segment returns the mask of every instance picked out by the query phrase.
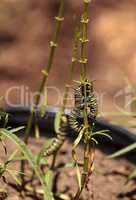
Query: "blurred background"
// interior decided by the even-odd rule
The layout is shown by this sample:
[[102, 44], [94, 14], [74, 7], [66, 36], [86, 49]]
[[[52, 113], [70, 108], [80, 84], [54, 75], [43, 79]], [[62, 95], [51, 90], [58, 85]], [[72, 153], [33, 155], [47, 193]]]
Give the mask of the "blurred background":
[[[52, 38], [52, 34], [54, 31], [54, 17], [57, 13], [59, 0], [0, 0], [0, 95], [6, 96], [8, 90], [8, 100], [12, 103], [20, 103], [20, 95], [17, 86], [24, 88], [25, 92], [36, 91], [41, 80], [41, 70], [47, 63], [49, 52], [49, 42]], [[94, 84], [98, 95], [99, 95], [99, 102], [100, 112], [106, 111], [110, 112], [116, 110], [124, 104], [124, 90], [127, 86], [127, 84], [124, 77], [126, 76], [131, 80], [133, 84], [136, 84], [136, 4], [136, 0], [124, 0], [120, 1], [114, 0], [93, 0], [90, 9], [90, 19], [89, 38], [90, 38], [89, 51], [88, 77], [93, 80], [95, 80]], [[82, 10], [82, 0], [66, 0], [65, 13], [65, 20], [61, 32], [59, 49], [57, 51], [52, 71], [49, 78], [48, 85], [51, 88], [49, 92], [49, 104], [57, 106], [61, 104], [61, 99], [58, 100], [57, 92], [54, 88], [55, 85], [63, 94], [64, 84], [68, 77], [71, 54], [73, 30], [74, 25], [73, 21], [75, 14], [79, 15]], [[74, 76], [74, 79], [79, 79], [79, 70], [77, 66]]]

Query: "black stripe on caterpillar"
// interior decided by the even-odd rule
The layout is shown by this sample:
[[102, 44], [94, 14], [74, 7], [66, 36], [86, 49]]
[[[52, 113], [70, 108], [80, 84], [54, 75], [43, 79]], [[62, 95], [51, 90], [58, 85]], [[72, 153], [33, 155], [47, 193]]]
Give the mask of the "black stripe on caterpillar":
[[96, 116], [97, 116], [98, 108], [96, 97], [95, 97], [93, 89], [93, 83], [92, 85], [87, 79], [85, 83], [80, 83], [76, 89], [75, 90], [75, 106], [72, 111], [69, 117], [69, 121], [70, 127], [76, 131], [76, 132], [80, 132], [83, 127], [83, 111], [86, 105], [87, 111], [88, 120], [91, 126], [92, 124], [93, 126]]
[[44, 152], [44, 156], [49, 156], [53, 154], [58, 151], [63, 144], [65, 140], [67, 135], [68, 125], [68, 120], [66, 115], [62, 115], [60, 124], [60, 128], [57, 134], [57, 137], [55, 138], [54, 139], [49, 147], [47, 148], [45, 154]]

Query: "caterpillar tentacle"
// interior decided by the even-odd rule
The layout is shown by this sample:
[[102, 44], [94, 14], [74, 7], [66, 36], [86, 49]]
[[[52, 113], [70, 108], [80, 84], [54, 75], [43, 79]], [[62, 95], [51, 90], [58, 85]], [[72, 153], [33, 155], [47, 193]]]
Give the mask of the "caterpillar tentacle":
[[62, 115], [61, 119], [60, 128], [57, 134], [57, 137], [55, 138], [54, 139], [50, 146], [47, 148], [45, 154], [44, 152], [44, 156], [49, 156], [53, 154], [58, 151], [63, 144], [66, 138], [67, 134], [68, 120], [66, 116], [64, 115]]

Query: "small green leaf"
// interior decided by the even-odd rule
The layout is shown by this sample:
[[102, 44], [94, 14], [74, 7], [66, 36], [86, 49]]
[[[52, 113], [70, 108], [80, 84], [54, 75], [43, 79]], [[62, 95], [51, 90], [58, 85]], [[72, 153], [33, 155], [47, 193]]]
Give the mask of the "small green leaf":
[[109, 116], [107, 117], [112, 116], [117, 116], [124, 117], [124, 115], [128, 117], [136, 117], [136, 112], [128, 112], [124, 110], [120, 111], [122, 112], [106, 112], [100, 113], [99, 117], [103, 117], [107, 116], [105, 117]]
[[45, 152], [46, 152], [46, 148], [47, 150], [48, 148], [52, 143], [54, 139], [49, 139], [41, 148], [41, 149], [38, 155], [36, 161], [38, 166], [39, 165], [41, 164], [41, 159], [42, 159]]
[[71, 168], [75, 167], [76, 163], [74, 161], [71, 161], [67, 162], [64, 166], [64, 168]]
[[6, 170], [17, 184], [20, 185], [21, 185], [21, 182], [17, 176], [19, 174], [17, 172], [10, 170]]
[[[40, 165], [44, 165], [48, 166], [49, 164], [47, 160], [43, 157], [40, 159], [40, 161], [39, 165], [42, 166]], [[37, 155], [36, 157], [36, 161], [37, 161], [38, 157]]]
[[48, 97], [47, 90], [45, 90], [44, 99], [43, 103], [40, 108], [40, 114], [41, 118], [45, 117], [46, 113], [46, 108], [48, 104]]
[[80, 170], [78, 166], [78, 164], [76, 164], [76, 176], [79, 188], [81, 189], [81, 175]]
[[16, 150], [9, 156], [8, 161], [10, 161], [14, 160], [16, 155], [18, 151], [19, 150]]
[[38, 139], [40, 138], [40, 132], [38, 124], [35, 124], [35, 138]]
[[12, 133], [14, 133], [19, 132], [19, 131], [24, 129], [25, 127], [26, 126], [22, 126], [20, 127], [7, 130], [10, 131]]
[[[35, 172], [37, 175], [41, 183], [44, 184], [42, 176], [42, 173], [40, 169], [36, 164], [35, 161], [34, 156], [30, 150], [30, 148], [29, 150], [25, 143], [14, 134], [13, 135], [14, 130], [12, 133], [12, 130], [0, 129], [0, 133], [7, 137], [8, 138], [16, 144], [24, 155], [29, 162], [31, 166], [35, 171]], [[21, 130], [21, 128], [19, 129], [19, 128], [15, 130]]]
[[136, 90], [134, 86], [126, 75], [125, 74], [124, 79], [127, 84], [129, 88], [132, 92], [135, 97], [136, 93]]
[[135, 96], [129, 101], [128, 102], [125, 106], [126, 107], [130, 106], [132, 103], [136, 102], [136, 96]]
[[123, 155], [135, 149], [136, 149], [136, 143], [134, 143], [130, 145], [114, 153], [107, 157], [110, 158], [115, 158]]
[[41, 105], [43, 106], [40, 107], [40, 114], [41, 118], [44, 118], [46, 114], [46, 106]]
[[136, 169], [129, 175], [128, 180], [131, 180], [136, 178]]
[[60, 109], [56, 114], [55, 118], [54, 127], [56, 133], [58, 133], [60, 126], [61, 119], [62, 113], [62, 109]]
[[71, 199], [68, 195], [61, 193], [57, 193], [55, 196], [60, 199], [65, 200], [71, 200]]
[[101, 130], [103, 131], [98, 131], [94, 133], [91, 135], [92, 137], [97, 136], [102, 136], [106, 137], [111, 140], [112, 140], [112, 138], [109, 134], [105, 133], [110, 131], [108, 130]]
[[83, 128], [80, 132], [78, 136], [74, 142], [73, 146], [74, 150], [76, 147], [80, 142], [84, 134], [85, 130], [85, 128]]
[[16, 161], [26, 160], [26, 157], [22, 155], [23, 156], [19, 155], [17, 156], [16, 156], [11, 160]]
[[52, 170], [48, 170], [45, 175], [44, 178], [48, 192], [46, 195], [47, 195], [47, 200], [55, 200], [53, 196], [52, 190], [53, 180], [53, 171]]
[[52, 170], [48, 170], [45, 175], [45, 181], [49, 191], [51, 192], [52, 191], [53, 179], [53, 171]]
[[101, 131], [97, 131], [92, 134], [94, 134], [105, 133], [110, 131], [108, 130], [99, 130]]
[[97, 140], [96, 139], [92, 137], [91, 140], [97, 144], [95, 145], [99, 144]]

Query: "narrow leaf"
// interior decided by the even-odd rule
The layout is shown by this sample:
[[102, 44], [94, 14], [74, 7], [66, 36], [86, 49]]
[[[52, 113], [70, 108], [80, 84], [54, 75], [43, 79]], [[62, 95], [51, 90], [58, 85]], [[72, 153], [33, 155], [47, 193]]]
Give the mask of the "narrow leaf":
[[131, 180], [136, 178], [136, 169], [129, 175], [128, 180]]
[[62, 109], [60, 109], [56, 114], [55, 118], [54, 127], [56, 133], [58, 133], [60, 126], [61, 119], [62, 113]]
[[109, 158], [113, 158], [121, 156], [135, 149], [136, 149], [136, 143], [134, 143], [130, 145], [114, 153], [107, 157]]
[[8, 161], [10, 161], [14, 160], [16, 155], [18, 151], [19, 150], [16, 150], [9, 156]]
[[68, 195], [61, 193], [57, 193], [55, 196], [60, 199], [65, 200], [71, 200], [71, 199]]
[[53, 177], [53, 171], [52, 170], [48, 170], [45, 175], [45, 181], [49, 191], [51, 192], [52, 191]]
[[112, 140], [112, 137], [110, 135], [103, 132], [95, 132], [97, 133], [93, 133], [92, 136], [92, 137], [97, 136], [102, 136], [106, 137], [111, 140]]
[[127, 84], [129, 88], [132, 92], [135, 97], [136, 93], [136, 90], [134, 86], [131, 82], [127, 76], [124, 77], [126, 84], [127, 82]]
[[10, 170], [6, 170], [17, 184], [20, 185], [21, 185], [21, 182], [17, 176], [17, 172], [12, 171]]
[[96, 139], [92, 137], [91, 140], [97, 144], [95, 145], [99, 144], [97, 140]]
[[40, 138], [40, 132], [38, 124], [35, 124], [35, 138], [38, 139]]
[[67, 162], [64, 166], [64, 168], [71, 168], [75, 167], [75, 164], [77, 164], [73, 161], [69, 161], [71, 162]]
[[107, 117], [112, 116], [117, 116], [124, 117], [124, 115], [128, 117], [133, 117], [131, 116], [136, 117], [136, 112], [128, 112], [123, 110], [120, 112], [106, 112], [100, 113], [99, 117], [105, 117], [109, 116]]
[[14, 134], [13, 135], [12, 131], [5, 129], [0, 129], [0, 133], [2, 134], [8, 138], [17, 145], [20, 150], [24, 155], [28, 161], [30, 165], [35, 172], [41, 183], [43, 187], [44, 193], [44, 199], [49, 200], [53, 200], [53, 196], [52, 195], [48, 189], [48, 187], [46, 187], [46, 183], [45, 182], [44, 177], [40, 168], [37, 164], [36, 160], [35, 162], [35, 157], [30, 150], [25, 143]]
[[[41, 183], [43, 184], [42, 172], [41, 171], [37, 165], [36, 165], [35, 161], [34, 156], [30, 150], [29, 148], [28, 150], [28, 148], [24, 142], [15, 135], [13, 134], [14, 130], [12, 133], [12, 130], [1, 129], [0, 132], [2, 134], [8, 138], [15, 143], [24, 155], [30, 164], [31, 166], [35, 171], [35, 172], [37, 175]], [[20, 129], [18, 128], [18, 130], [22, 130]]]
[[80, 142], [82, 138], [85, 131], [85, 128], [83, 128], [80, 132], [78, 136], [74, 142], [73, 146], [74, 150], [76, 147]]
[[136, 102], [136, 96], [135, 96], [129, 101], [128, 102], [125, 106], [126, 107], [130, 106], [132, 103]]
[[79, 188], [81, 189], [81, 175], [80, 170], [78, 166], [78, 164], [76, 164], [76, 175]]
[[48, 104], [48, 96], [47, 91], [46, 89], [44, 96], [45, 94], [44, 99], [44, 100], [43, 104], [40, 109], [40, 114], [42, 118], [45, 117], [47, 104]]
[[41, 148], [41, 149], [38, 155], [36, 161], [38, 166], [39, 165], [41, 164], [41, 160], [43, 157], [44, 153], [45, 153], [47, 148], [53, 143], [51, 142], [55, 139], [49, 139]]
[[[12, 133], [14, 133], [19, 132], [19, 131], [24, 129], [25, 127], [26, 126], [22, 126], [20, 127], [7, 130], [10, 131]], [[6, 129], [5, 128], [5, 130], [6, 130]]]

